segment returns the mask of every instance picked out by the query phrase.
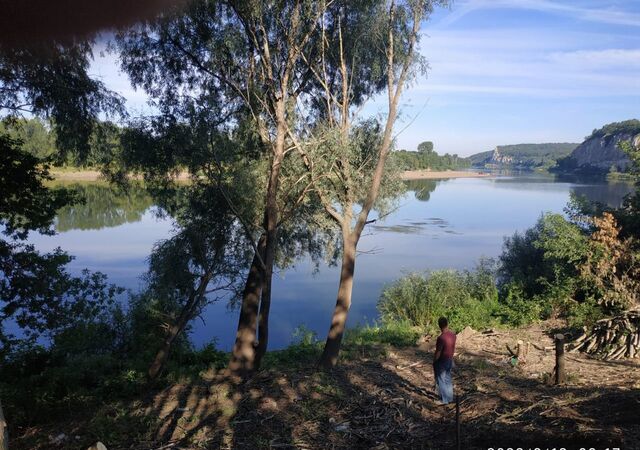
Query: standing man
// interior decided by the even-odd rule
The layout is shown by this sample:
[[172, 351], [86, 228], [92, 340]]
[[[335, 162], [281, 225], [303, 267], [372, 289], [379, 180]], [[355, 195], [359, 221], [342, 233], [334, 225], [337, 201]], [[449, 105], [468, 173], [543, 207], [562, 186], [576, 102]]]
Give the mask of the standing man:
[[439, 317], [438, 324], [441, 330], [441, 334], [437, 337], [434, 359], [434, 373], [436, 378], [436, 382], [442, 399], [442, 404], [447, 404], [453, 401], [453, 389], [451, 373], [456, 340], [456, 334], [448, 329], [448, 320], [444, 317]]

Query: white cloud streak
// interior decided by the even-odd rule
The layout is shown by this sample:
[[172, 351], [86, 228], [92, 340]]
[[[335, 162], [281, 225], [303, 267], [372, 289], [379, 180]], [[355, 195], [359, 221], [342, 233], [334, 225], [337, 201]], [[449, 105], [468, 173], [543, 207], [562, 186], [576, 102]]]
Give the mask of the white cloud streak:
[[489, 9], [520, 9], [537, 11], [566, 16], [579, 20], [625, 26], [640, 27], [640, 14], [619, 10], [607, 8], [588, 8], [571, 5], [566, 2], [562, 3], [548, 0], [469, 0], [465, 2], [461, 2], [458, 6], [454, 5], [454, 11], [437, 24], [441, 27], [447, 26], [457, 21], [468, 14], [475, 11]]

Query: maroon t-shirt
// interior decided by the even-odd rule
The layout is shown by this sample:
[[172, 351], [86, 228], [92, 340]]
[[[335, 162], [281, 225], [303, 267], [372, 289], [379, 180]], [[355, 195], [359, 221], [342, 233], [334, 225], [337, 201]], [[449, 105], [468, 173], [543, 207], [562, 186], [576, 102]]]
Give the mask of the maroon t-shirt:
[[440, 350], [441, 354], [440, 359], [452, 359], [455, 351], [456, 335], [453, 331], [447, 330], [440, 335], [437, 339], [436, 344], [436, 350]]

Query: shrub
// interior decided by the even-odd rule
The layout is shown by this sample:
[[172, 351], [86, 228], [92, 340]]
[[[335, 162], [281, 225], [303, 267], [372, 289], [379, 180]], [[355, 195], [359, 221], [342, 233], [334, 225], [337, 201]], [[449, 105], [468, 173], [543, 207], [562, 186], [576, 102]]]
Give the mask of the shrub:
[[501, 315], [503, 321], [518, 326], [556, 313], [567, 317], [576, 302], [582, 295], [584, 284], [579, 267], [586, 260], [589, 250], [589, 241], [583, 228], [565, 219], [562, 215], [549, 213], [541, 216], [536, 225], [522, 233], [515, 233], [512, 237], [506, 238], [500, 259], [499, 276]]
[[493, 325], [496, 321], [496, 313], [498, 306], [493, 263], [487, 260], [481, 262], [474, 271], [465, 271], [443, 270], [424, 274], [412, 273], [402, 278], [385, 288], [378, 303], [378, 307], [383, 324], [390, 324], [395, 322], [411, 324], [429, 332], [437, 331], [437, 319], [441, 316], [448, 316], [452, 329], [459, 330], [467, 326], [481, 328]]
[[535, 321], [540, 318], [544, 307], [544, 301], [537, 297], [534, 300], [526, 295], [521, 285], [516, 282], [512, 282], [504, 286], [501, 292], [500, 304], [498, 309], [498, 313], [501, 318], [502, 323], [517, 327], [522, 326]]

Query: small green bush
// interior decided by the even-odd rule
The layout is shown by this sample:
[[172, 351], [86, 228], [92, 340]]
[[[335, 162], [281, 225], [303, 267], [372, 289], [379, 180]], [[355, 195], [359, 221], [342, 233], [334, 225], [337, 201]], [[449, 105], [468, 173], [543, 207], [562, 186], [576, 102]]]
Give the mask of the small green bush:
[[474, 271], [441, 270], [429, 273], [411, 273], [385, 288], [378, 303], [382, 323], [388, 326], [394, 323], [409, 324], [428, 332], [437, 332], [437, 319], [442, 315], [449, 318], [451, 329], [460, 330], [467, 326], [483, 328], [497, 324], [498, 297], [492, 261], [487, 260], [481, 262]]
[[498, 314], [501, 318], [502, 323], [517, 327], [522, 326], [535, 321], [540, 318], [543, 308], [542, 302], [533, 300], [526, 295], [521, 285], [515, 282], [503, 286], [502, 295], [498, 309]]

